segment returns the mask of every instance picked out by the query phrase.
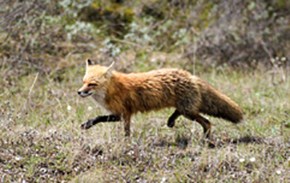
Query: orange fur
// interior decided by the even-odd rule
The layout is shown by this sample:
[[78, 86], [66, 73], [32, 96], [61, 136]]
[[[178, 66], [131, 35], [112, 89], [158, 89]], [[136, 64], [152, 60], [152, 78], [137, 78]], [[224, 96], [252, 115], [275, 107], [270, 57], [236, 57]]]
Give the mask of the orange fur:
[[211, 126], [209, 121], [200, 115], [202, 113], [223, 118], [237, 124], [243, 117], [240, 107], [236, 103], [206, 82], [184, 70], [174, 69], [164, 69], [156, 70], [144, 73], [133, 73], [127, 74], [118, 72], [112, 70], [112, 66], [106, 67], [98, 65], [94, 65], [87, 63], [87, 70], [84, 79], [84, 86], [79, 90], [79, 94], [84, 91], [91, 95], [105, 108], [113, 114], [120, 117], [124, 120], [125, 134], [130, 136], [130, 119], [132, 115], [138, 112], [144, 112], [171, 107], [176, 109], [175, 113], [168, 119], [168, 127], [174, 126], [175, 119], [179, 116], [182, 115], [190, 119], [195, 120], [203, 126], [205, 134], [209, 137]]

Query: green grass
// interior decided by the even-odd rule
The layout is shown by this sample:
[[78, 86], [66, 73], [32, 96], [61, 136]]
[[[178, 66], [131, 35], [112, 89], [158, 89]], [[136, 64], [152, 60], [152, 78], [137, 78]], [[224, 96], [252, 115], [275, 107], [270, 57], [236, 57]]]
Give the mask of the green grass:
[[86, 131], [80, 130], [80, 124], [88, 119], [105, 113], [96, 106], [92, 99], [78, 97], [76, 91], [81, 85], [84, 69], [66, 69], [62, 75], [62, 82], [53, 81], [53, 76], [41, 75], [34, 72], [20, 78], [15, 77], [3, 66], [0, 73], [2, 78], [0, 92], [0, 178], [5, 182], [19, 181], [23, 180], [41, 182], [45, 181], [100, 182], [287, 182], [290, 178], [289, 172], [290, 166], [290, 130], [289, 125], [290, 103], [290, 84], [289, 80], [277, 85], [273, 85], [270, 75], [266, 72], [257, 71], [245, 73], [228, 69], [214, 70], [205, 72], [197, 71], [196, 73], [236, 101], [243, 108], [245, 115], [245, 120], [242, 124], [234, 125], [220, 119], [208, 117], [213, 124], [213, 138], [216, 144], [216, 148], [210, 148], [202, 142], [202, 128], [196, 123], [181, 117], [177, 121], [176, 125], [172, 130], [166, 126], [167, 119], [173, 110], [169, 109], [134, 116], [132, 124], [132, 136], [128, 139], [124, 138], [123, 125], [119, 123], [99, 124]]

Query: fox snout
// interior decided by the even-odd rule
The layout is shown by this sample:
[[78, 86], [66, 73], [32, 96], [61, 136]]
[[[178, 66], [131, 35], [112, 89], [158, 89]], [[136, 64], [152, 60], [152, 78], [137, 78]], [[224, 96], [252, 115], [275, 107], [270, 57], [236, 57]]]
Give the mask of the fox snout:
[[89, 88], [85, 86], [84, 86], [77, 91], [78, 95], [82, 96], [80, 97], [85, 97], [89, 96], [93, 94], [93, 91]]
[[82, 97], [86, 97], [91, 95], [93, 93], [89, 91], [79, 91], [77, 92], [79, 96], [80, 95]]

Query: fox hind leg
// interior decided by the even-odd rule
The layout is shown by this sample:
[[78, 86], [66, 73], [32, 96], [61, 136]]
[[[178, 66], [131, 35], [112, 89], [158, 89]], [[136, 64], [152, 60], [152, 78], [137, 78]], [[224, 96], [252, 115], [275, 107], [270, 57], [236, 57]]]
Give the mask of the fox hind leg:
[[196, 118], [196, 121], [203, 127], [205, 136], [207, 137], [205, 138], [210, 138], [211, 132], [211, 125], [210, 121], [200, 115], [199, 114]]
[[178, 111], [176, 109], [174, 112], [169, 118], [167, 122], [167, 126], [171, 128], [174, 127], [175, 123], [175, 120], [182, 114]]
[[[198, 114], [193, 115], [191, 114], [185, 114], [184, 116], [189, 119], [197, 122], [203, 127], [204, 133], [207, 138], [211, 137], [210, 136], [211, 130], [211, 125], [210, 121]], [[177, 110], [174, 111], [174, 112], [169, 118], [167, 122], [167, 126], [171, 128], [175, 125], [175, 120], [181, 115], [183, 115]]]
[[211, 132], [211, 125], [210, 121], [198, 114], [192, 115], [193, 114], [187, 115], [184, 116], [191, 120], [198, 122], [203, 128], [205, 137], [208, 138], [210, 138]]

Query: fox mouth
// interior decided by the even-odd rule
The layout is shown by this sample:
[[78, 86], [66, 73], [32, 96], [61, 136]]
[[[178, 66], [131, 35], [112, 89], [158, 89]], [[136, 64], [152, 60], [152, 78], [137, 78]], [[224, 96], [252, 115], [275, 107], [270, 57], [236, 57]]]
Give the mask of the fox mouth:
[[82, 91], [78, 91], [78, 95], [79, 95], [84, 98], [85, 97], [87, 97], [93, 94], [93, 92], [87, 92], [89, 91], [84, 92]]

